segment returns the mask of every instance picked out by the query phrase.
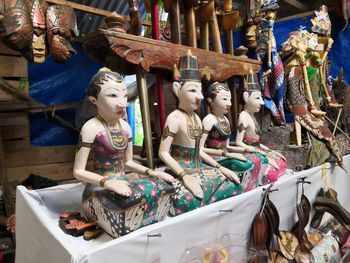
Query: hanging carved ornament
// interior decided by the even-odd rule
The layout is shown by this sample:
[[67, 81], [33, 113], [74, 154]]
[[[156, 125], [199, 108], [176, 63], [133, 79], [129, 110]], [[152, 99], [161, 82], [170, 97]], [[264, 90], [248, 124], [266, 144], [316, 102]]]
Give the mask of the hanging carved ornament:
[[0, 37], [7, 46], [22, 53], [25, 57], [28, 52], [32, 38], [33, 30], [30, 16], [28, 12], [28, 7], [23, 0], [14, 1], [8, 0], [2, 2], [0, 12], [2, 12], [0, 18]]
[[33, 32], [32, 47], [30, 51], [30, 56], [31, 60], [35, 63], [41, 63], [45, 62], [47, 56], [46, 43], [45, 33], [46, 27], [46, 21], [45, 17], [48, 6], [46, 2], [42, 0], [30, 0], [28, 1], [31, 20], [32, 20]]
[[72, 53], [76, 53], [75, 49], [71, 45], [70, 41], [77, 36], [77, 25], [75, 13], [71, 7], [63, 5], [53, 5], [48, 8], [46, 15], [47, 37], [51, 56], [55, 62], [60, 63], [64, 63], [70, 58]]

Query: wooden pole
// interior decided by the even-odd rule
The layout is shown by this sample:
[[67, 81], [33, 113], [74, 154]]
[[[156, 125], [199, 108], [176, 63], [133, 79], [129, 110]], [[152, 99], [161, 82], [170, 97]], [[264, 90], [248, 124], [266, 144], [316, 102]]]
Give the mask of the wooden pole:
[[5, 163], [5, 159], [3, 147], [2, 136], [0, 131], [0, 182], [3, 188], [3, 200], [5, 208], [5, 212], [7, 217], [15, 213], [15, 210], [14, 201], [11, 194], [10, 187], [8, 180], [7, 172]]
[[[163, 131], [165, 123], [165, 109], [163, 92], [162, 81], [161, 75], [159, 70], [157, 70], [156, 73], [156, 83], [158, 102], [158, 107], [160, 114], [160, 129], [162, 135]], [[159, 13], [158, 4], [158, 0], [152, 0], [151, 3], [151, 8], [152, 28], [152, 37], [157, 40], [159, 40], [159, 18], [158, 11]]]
[[146, 75], [143, 69], [139, 66], [137, 66], [136, 74], [138, 89], [141, 108], [142, 121], [143, 125], [144, 137], [144, 143], [146, 151], [147, 163], [148, 167], [154, 170], [153, 153], [152, 140], [151, 127], [149, 109], [149, 103], [147, 90]]

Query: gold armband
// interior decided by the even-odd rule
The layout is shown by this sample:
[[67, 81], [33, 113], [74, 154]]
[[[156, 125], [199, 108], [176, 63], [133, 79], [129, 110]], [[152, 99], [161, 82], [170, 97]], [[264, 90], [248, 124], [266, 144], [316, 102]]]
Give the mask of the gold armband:
[[104, 187], [104, 186], [107, 180], [108, 182], [109, 178], [105, 177], [103, 178], [99, 181], [99, 185], [102, 187]]
[[209, 134], [211, 132], [207, 130], [206, 131], [203, 127], [202, 132], [204, 134]]
[[163, 140], [164, 140], [168, 137], [171, 136], [169, 137], [174, 137], [175, 135], [175, 133], [171, 132], [169, 128], [169, 126], [166, 126], [163, 132], [162, 139]]
[[150, 168], [146, 170], [145, 173], [147, 176], [151, 176], [151, 172], [154, 171]]
[[177, 175], [182, 178], [183, 177], [186, 175], [186, 172], [183, 170]]

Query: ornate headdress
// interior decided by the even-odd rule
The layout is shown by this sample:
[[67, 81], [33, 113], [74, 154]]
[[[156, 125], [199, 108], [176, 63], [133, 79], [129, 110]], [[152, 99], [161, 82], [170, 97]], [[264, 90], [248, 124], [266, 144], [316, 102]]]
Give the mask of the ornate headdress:
[[109, 68], [103, 67], [94, 75], [90, 81], [87, 91], [87, 95], [90, 96], [97, 98], [98, 95], [101, 89], [101, 84], [102, 86], [105, 82], [112, 81], [120, 83], [124, 82], [123, 81], [123, 77], [118, 73], [110, 70]]
[[45, 20], [46, 13], [48, 6], [46, 2], [41, 0], [35, 0], [33, 1], [28, 1], [29, 3], [29, 8], [33, 27], [34, 31], [38, 36], [42, 34], [46, 28], [46, 18]]
[[319, 10], [320, 11], [314, 11], [315, 15], [311, 20], [312, 25], [311, 30], [313, 32], [321, 35], [330, 36], [331, 32], [331, 22], [328, 13], [328, 8], [324, 5], [322, 5]]
[[209, 98], [214, 99], [221, 90], [230, 91], [229, 87], [224, 83], [216, 82], [214, 82], [214, 83], [210, 85], [208, 89], [207, 88], [206, 96], [207, 100]]
[[257, 74], [253, 72], [254, 71], [250, 68], [249, 72], [246, 78], [246, 83], [245, 90], [249, 92], [258, 91], [262, 92], [261, 91], [261, 89], [260, 84], [258, 80]]
[[269, 10], [275, 10], [279, 9], [278, 0], [263, 0], [261, 7], [261, 11], [263, 12]]
[[175, 81], [184, 82], [188, 81], [192, 81], [201, 82], [201, 75], [199, 69], [198, 61], [197, 57], [192, 55], [191, 50], [188, 50], [187, 54], [184, 56], [180, 57], [179, 70], [175, 64], [174, 67], [174, 73], [173, 71], [174, 79]]
[[286, 52], [290, 53], [291, 51], [295, 52], [294, 51], [301, 48], [302, 45], [305, 49], [310, 49], [315, 48], [310, 45], [313, 42], [310, 40], [314, 40], [316, 46], [317, 42], [317, 35], [309, 32], [302, 27], [299, 30], [291, 32], [289, 35], [287, 40], [283, 43], [282, 44], [282, 48], [281, 52], [283, 53]]

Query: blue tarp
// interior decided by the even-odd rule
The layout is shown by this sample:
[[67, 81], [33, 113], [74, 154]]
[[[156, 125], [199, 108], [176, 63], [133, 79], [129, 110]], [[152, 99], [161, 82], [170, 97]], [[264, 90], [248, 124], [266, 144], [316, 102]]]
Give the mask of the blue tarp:
[[[57, 64], [49, 57], [45, 63], [41, 64], [29, 64], [28, 68], [30, 88], [29, 93], [32, 98], [46, 104], [54, 104], [68, 102], [77, 102], [81, 100], [85, 97], [85, 91], [91, 78], [101, 66], [101, 65], [89, 59], [83, 50], [81, 44], [75, 44], [74, 48], [78, 51], [66, 64]], [[31, 115], [30, 124], [31, 144], [34, 146], [45, 146], [62, 145], [77, 144], [78, 133], [70, 129], [63, 126], [49, 116], [49, 114], [39, 113]], [[57, 114], [73, 124], [74, 122], [74, 110], [57, 111]]]
[[[90, 60], [85, 54], [80, 44], [75, 44], [74, 46], [78, 52], [66, 64], [56, 64], [49, 58], [45, 63], [40, 65], [34, 64], [29, 65], [30, 96], [39, 101], [45, 104], [54, 104], [58, 103], [80, 101], [85, 97], [85, 90], [91, 78], [101, 66], [101, 65]], [[36, 114], [31, 117], [31, 142], [33, 146], [40, 146], [74, 144], [77, 142], [78, 134], [52, 120], [50, 117], [46, 118], [44, 114]], [[346, 83], [350, 83], [350, 61], [349, 57], [350, 47], [350, 25], [344, 32], [340, 32], [341, 28], [341, 21], [332, 18], [333, 29], [332, 36], [335, 42], [329, 56], [331, 63], [331, 76], [336, 77], [340, 71], [340, 67], [344, 67], [345, 79]], [[286, 40], [290, 32], [296, 30], [301, 26], [305, 26], [308, 30], [310, 27], [310, 17], [306, 17], [282, 22], [276, 22], [274, 31], [278, 48], [280, 48], [280, 44]], [[235, 47], [245, 44], [243, 32], [235, 32], [234, 37]], [[69, 110], [58, 113], [66, 119], [73, 122], [74, 116], [74, 111]], [[132, 109], [128, 109], [129, 121], [133, 118]], [[248, 52], [253, 59], [254, 52]]]

